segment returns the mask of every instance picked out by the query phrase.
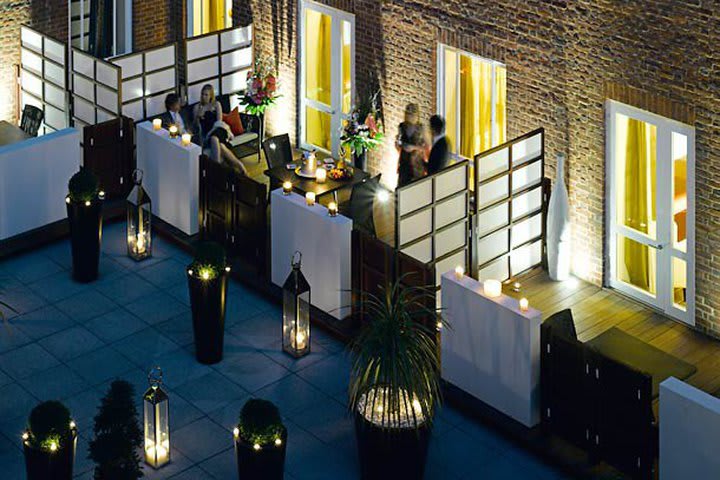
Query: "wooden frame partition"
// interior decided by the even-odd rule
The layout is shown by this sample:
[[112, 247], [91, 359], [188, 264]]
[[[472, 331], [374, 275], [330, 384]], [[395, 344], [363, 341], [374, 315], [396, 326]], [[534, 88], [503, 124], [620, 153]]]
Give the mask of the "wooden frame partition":
[[544, 129], [540, 128], [475, 156], [474, 176], [475, 192], [473, 215], [471, 273], [474, 278], [481, 280], [491, 278], [503, 281], [512, 278], [542, 263], [545, 257], [544, 243], [546, 234], [545, 218], [549, 193], [549, 185], [544, 176], [544, 158], [545, 142]]
[[121, 67], [93, 56], [73, 46], [71, 50], [71, 73], [70, 91], [72, 118], [72, 124], [77, 127], [82, 127], [107, 121], [121, 116], [122, 108], [122, 88]]

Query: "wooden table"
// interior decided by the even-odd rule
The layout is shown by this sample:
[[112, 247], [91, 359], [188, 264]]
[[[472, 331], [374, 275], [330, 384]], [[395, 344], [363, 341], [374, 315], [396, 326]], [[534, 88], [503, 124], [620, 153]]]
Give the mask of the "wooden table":
[[23, 141], [32, 137], [23, 130], [17, 126], [10, 123], [6, 121], [0, 121], [0, 146], [4, 146]]
[[361, 182], [369, 177], [369, 173], [354, 167], [354, 174], [353, 178], [345, 180], [333, 180], [328, 176], [326, 181], [321, 184], [314, 179], [297, 176], [294, 170], [290, 170], [283, 166], [278, 166], [264, 172], [270, 179], [280, 183], [290, 181], [293, 185], [294, 191], [304, 194], [311, 192], [315, 193], [316, 197], [332, 193], [335, 194], [339, 190], [343, 188], [350, 187]]

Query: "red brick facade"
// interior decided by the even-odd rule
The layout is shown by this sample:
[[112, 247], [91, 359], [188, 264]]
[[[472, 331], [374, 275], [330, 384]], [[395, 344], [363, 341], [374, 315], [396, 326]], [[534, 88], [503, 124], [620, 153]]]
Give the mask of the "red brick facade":
[[[564, 152], [568, 155], [568, 179], [572, 213], [575, 270], [580, 276], [598, 284], [603, 281], [604, 237], [604, 138], [604, 101], [611, 97], [691, 124], [696, 128], [697, 324], [700, 329], [720, 334], [716, 313], [720, 306], [720, 274], [715, 253], [720, 246], [720, 199], [717, 194], [720, 175], [720, 9], [716, 0], [652, 0], [624, 2], [616, 0], [532, 0], [522, 1], [452, 0], [321, 0], [331, 6], [356, 15], [356, 82], [359, 86], [375, 76], [380, 80], [388, 137], [392, 139], [406, 103], [417, 102], [424, 118], [436, 111], [436, 50], [439, 41], [507, 64], [507, 132], [510, 138], [543, 125], [546, 130], [549, 175], [553, 175], [555, 153]], [[254, 23], [257, 52], [277, 58], [283, 98], [268, 116], [268, 131], [297, 133], [298, 0], [234, 0], [233, 16], [236, 24]], [[50, 13], [60, 1], [32, 1], [0, 0], [0, 89], [6, 93], [13, 63], [17, 63], [17, 25], [24, 22], [53, 27]], [[135, 45], [140, 49], [181, 38], [186, 28], [183, 0], [144, 0], [135, 4]], [[395, 155], [389, 139], [385, 151], [371, 157], [370, 167], [394, 183]], [[5, 101], [0, 107], [0, 118], [7, 118], [12, 108]], [[62, 33], [65, 28], [58, 23], [53, 31]]]

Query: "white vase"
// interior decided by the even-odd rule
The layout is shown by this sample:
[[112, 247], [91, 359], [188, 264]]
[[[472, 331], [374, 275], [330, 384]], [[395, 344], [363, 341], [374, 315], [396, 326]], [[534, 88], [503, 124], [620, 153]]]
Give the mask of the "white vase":
[[564, 180], [564, 165], [565, 155], [561, 152], [557, 157], [556, 179], [553, 186], [549, 203], [546, 229], [548, 234], [546, 239], [549, 275], [552, 280], [559, 281], [567, 280], [570, 276], [571, 250], [570, 244], [571, 240], [569, 213], [568, 193]]

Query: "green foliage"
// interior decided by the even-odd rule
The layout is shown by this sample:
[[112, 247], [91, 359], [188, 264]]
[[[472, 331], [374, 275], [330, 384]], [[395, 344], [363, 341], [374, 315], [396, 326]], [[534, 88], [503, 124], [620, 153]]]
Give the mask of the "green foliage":
[[64, 440], [68, 438], [72, 431], [70, 423], [72, 421], [69, 410], [61, 402], [55, 401], [46, 401], [38, 405], [31, 411], [28, 422], [29, 437], [28, 441], [36, 448], [49, 449], [51, 445], [62, 446]]
[[135, 394], [133, 386], [124, 380], [115, 380], [111, 385], [99, 408], [95, 417], [94, 438], [89, 445], [89, 458], [96, 463], [94, 474], [94, 480], [135, 480], [143, 476], [138, 449], [144, 444], [135, 403]]
[[254, 444], [258, 444], [262, 446], [272, 444], [277, 439], [282, 437], [285, 428], [282, 422], [281, 417], [277, 408], [272, 402], [266, 400], [253, 398], [247, 401], [243, 407], [240, 413], [238, 426], [240, 437], [248, 443]]
[[71, 200], [74, 202], [82, 202], [91, 201], [96, 198], [99, 191], [99, 182], [96, 176], [87, 168], [81, 167], [79, 171], [73, 175], [68, 184], [69, 195]]
[[207, 272], [207, 279], [212, 279], [221, 274], [226, 265], [226, 253], [224, 247], [217, 242], [205, 241], [198, 244], [196, 250], [195, 256], [193, 261], [189, 268], [197, 275]]
[[[434, 339], [436, 334], [434, 327], [441, 319], [440, 311], [425, 305], [435, 302], [429, 287], [404, 287], [400, 279], [391, 285], [386, 285], [380, 296], [361, 291], [361, 297], [372, 320], [350, 345], [352, 355], [351, 376], [349, 388], [350, 399], [349, 407], [352, 412], [365, 408], [386, 413], [380, 415], [379, 425], [387, 427], [396, 426], [402, 423], [399, 412], [404, 409], [411, 418], [409, 423], [417, 428], [422, 422], [431, 423], [434, 409], [441, 401], [439, 356]], [[432, 327], [426, 326], [423, 321], [430, 323]], [[379, 396], [382, 404], [376, 404]]]

